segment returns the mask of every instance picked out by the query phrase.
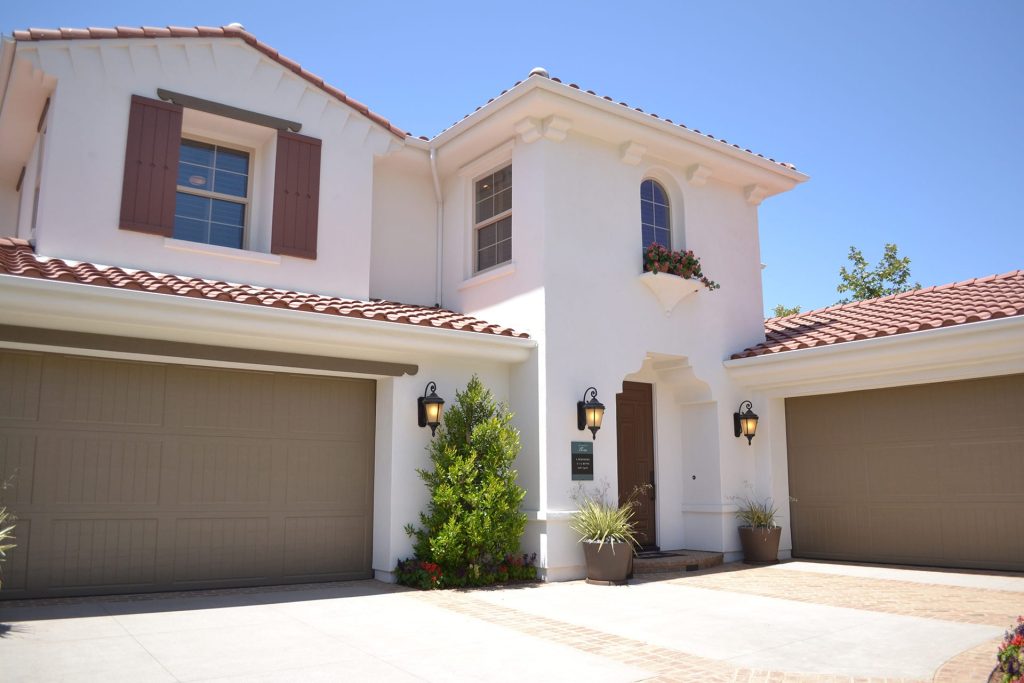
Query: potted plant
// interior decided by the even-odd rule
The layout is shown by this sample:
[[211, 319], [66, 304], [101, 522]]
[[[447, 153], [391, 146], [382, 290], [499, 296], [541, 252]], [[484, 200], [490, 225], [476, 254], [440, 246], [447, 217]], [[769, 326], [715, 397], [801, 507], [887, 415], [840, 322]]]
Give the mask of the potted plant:
[[580, 537], [585, 556], [588, 583], [603, 585], [624, 585], [632, 572], [632, 560], [637, 543], [633, 518], [639, 490], [635, 490], [628, 500], [620, 505], [612, 505], [607, 502], [607, 485], [601, 490], [592, 494], [586, 492], [581, 484], [572, 495], [577, 506], [569, 525]]
[[703, 275], [700, 259], [696, 256], [692, 250], [680, 251], [672, 251], [657, 243], [651, 243], [644, 251], [644, 272], [665, 273], [687, 279], [697, 279], [709, 290], [719, 289], [720, 285], [707, 277]]
[[765, 564], [777, 562], [778, 549], [782, 530], [776, 521], [778, 514], [771, 499], [757, 500], [748, 496], [735, 498], [739, 507], [736, 516], [742, 523], [738, 528], [745, 564]]

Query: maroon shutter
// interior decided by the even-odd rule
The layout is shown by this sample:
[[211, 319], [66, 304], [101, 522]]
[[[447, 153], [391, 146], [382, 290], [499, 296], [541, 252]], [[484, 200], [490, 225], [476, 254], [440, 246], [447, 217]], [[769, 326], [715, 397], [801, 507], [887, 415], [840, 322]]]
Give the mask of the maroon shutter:
[[173, 233], [176, 186], [182, 123], [182, 108], [174, 104], [132, 95], [126, 149], [120, 220], [120, 228], [170, 237]]
[[271, 249], [272, 253], [312, 259], [316, 259], [321, 150], [321, 140], [285, 131], [278, 131], [277, 143]]

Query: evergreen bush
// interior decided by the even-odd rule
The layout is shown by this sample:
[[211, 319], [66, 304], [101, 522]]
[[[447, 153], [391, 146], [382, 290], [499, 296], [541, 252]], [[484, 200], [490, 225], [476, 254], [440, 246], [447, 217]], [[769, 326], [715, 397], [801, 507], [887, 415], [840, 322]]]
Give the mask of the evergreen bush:
[[[420, 529], [408, 524], [405, 531], [414, 539], [415, 557], [418, 562], [436, 565], [440, 570], [440, 579], [415, 583], [425, 587], [436, 587], [489, 584], [508, 576], [509, 558], [517, 557], [520, 539], [525, 529], [526, 515], [519, 509], [526, 492], [516, 483], [517, 473], [512, 464], [520, 449], [519, 432], [511, 425], [512, 415], [474, 375], [463, 392], [457, 392], [454, 404], [444, 412], [443, 424], [430, 446], [431, 470], [416, 470], [431, 492], [427, 511], [420, 514]], [[535, 570], [531, 565], [528, 572], [535, 577]], [[530, 578], [520, 573], [516, 578]]]

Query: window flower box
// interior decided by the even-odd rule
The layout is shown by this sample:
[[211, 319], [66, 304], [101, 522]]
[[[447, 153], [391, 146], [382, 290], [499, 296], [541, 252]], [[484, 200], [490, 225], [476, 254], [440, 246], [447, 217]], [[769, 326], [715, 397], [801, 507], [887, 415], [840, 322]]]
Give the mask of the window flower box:
[[644, 250], [644, 272], [641, 276], [641, 282], [652, 291], [668, 316], [681, 300], [699, 291], [702, 287], [712, 290], [719, 289], [720, 285], [703, 274], [699, 258], [691, 251], [672, 251], [657, 243], [652, 243]]

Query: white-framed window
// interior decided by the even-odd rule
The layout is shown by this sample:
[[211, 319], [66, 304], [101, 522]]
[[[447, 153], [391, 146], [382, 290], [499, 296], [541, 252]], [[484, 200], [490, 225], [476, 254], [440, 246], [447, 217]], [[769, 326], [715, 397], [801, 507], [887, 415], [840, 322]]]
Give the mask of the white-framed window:
[[640, 188], [642, 246], [645, 250], [651, 243], [657, 243], [668, 249], [672, 249], [671, 238], [670, 207], [668, 194], [663, 186], [655, 180], [649, 178], [642, 181]]
[[240, 249], [246, 245], [246, 228], [250, 211], [252, 153], [248, 151], [190, 137], [181, 138], [179, 155], [173, 237], [178, 239]]
[[475, 196], [474, 217], [475, 249], [475, 265], [474, 272], [480, 272], [512, 260], [512, 166], [509, 164], [474, 181]]

